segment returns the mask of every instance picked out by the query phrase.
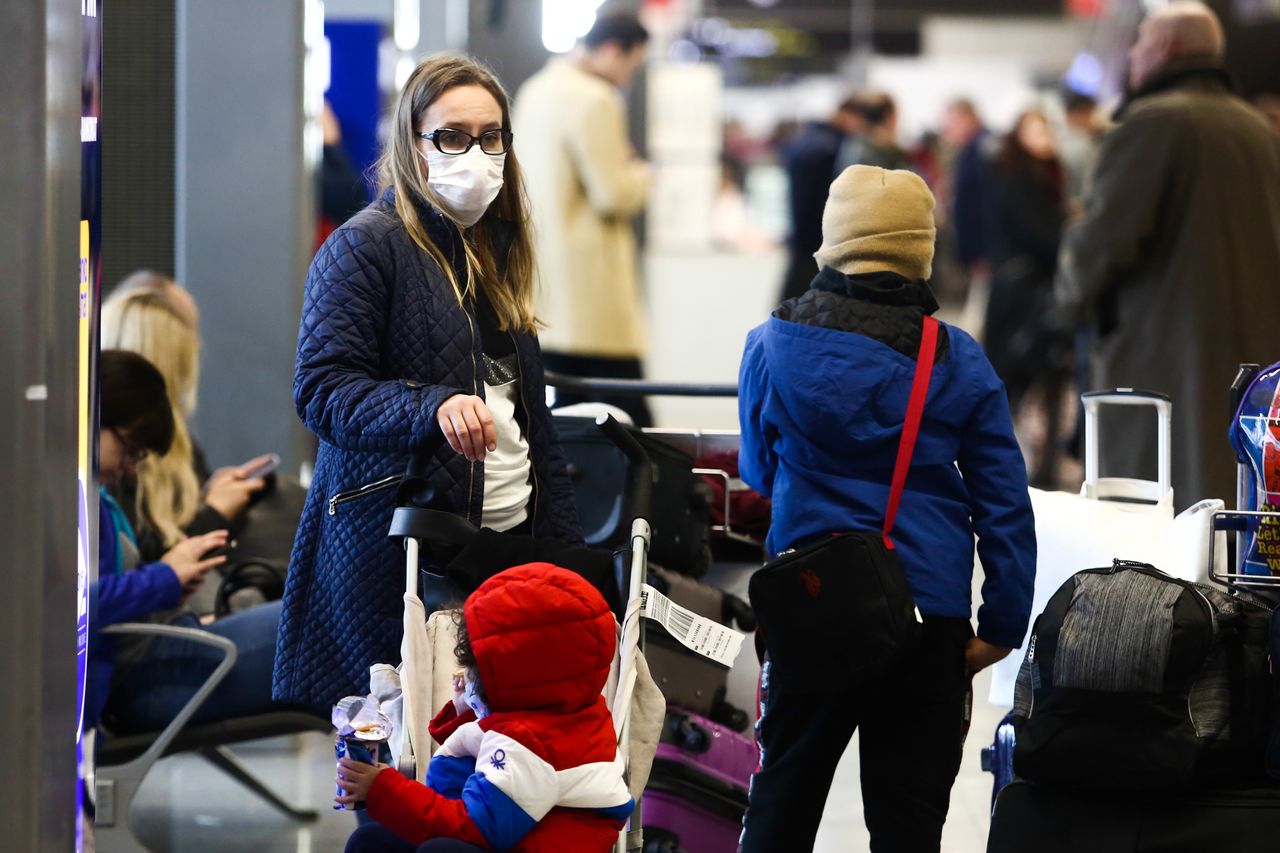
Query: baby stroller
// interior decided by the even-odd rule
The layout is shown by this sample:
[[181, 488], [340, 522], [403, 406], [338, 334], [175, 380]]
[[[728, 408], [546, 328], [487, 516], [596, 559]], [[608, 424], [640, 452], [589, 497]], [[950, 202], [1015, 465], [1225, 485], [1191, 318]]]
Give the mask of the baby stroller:
[[[631, 506], [639, 508], [631, 527], [630, 547], [612, 554], [476, 529], [469, 521], [440, 506], [435, 491], [421, 473], [431, 451], [430, 447], [413, 459], [401, 484], [389, 536], [402, 540], [406, 551], [404, 629], [399, 670], [387, 664], [376, 664], [371, 671], [372, 690], [401, 722], [390, 744], [397, 767], [404, 775], [422, 780], [431, 748], [427, 724], [435, 710], [451, 692], [449, 685], [453, 669], [454, 623], [449, 613], [437, 612], [429, 619], [419, 593], [422, 571], [447, 575], [463, 594], [512, 561], [548, 561], [580, 572], [599, 589], [620, 618], [618, 654], [604, 693], [614, 721], [619, 750], [627, 768], [627, 782], [636, 804], [629, 830], [624, 829], [617, 842], [617, 851], [642, 851], [641, 796], [663, 726], [665, 702], [649, 674], [643, 654], [645, 602], [653, 592], [646, 585], [650, 524], [638, 514], [650, 504], [650, 477], [631, 477]], [[647, 471], [649, 464], [645, 450], [610, 416], [596, 421], [603, 433], [616, 443], [637, 471]], [[466, 553], [479, 542], [511, 557], [469, 563]]]

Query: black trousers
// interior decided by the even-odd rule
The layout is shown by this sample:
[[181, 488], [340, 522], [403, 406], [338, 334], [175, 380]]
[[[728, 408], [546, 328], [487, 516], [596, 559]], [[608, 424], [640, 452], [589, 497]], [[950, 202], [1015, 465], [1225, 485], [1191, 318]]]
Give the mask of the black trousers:
[[836, 767], [856, 728], [860, 730], [860, 767], [865, 818], [871, 836], [871, 853], [938, 853], [952, 786], [959, 768], [971, 705], [970, 678], [964, 659], [964, 648], [973, 631], [967, 619], [926, 617], [921, 644], [891, 673], [875, 680], [818, 692], [795, 693], [769, 687], [774, 665], [767, 660], [761, 675], [761, 716], [756, 729], [761, 751], [761, 767], [753, 777], [742, 839], [741, 853], [811, 852]]
[[[639, 358], [619, 358], [584, 356], [550, 352], [543, 352], [543, 362], [546, 370], [581, 378], [626, 379], [643, 379], [642, 366]], [[556, 389], [555, 408], [586, 402], [598, 402], [612, 405], [628, 413], [637, 427], [653, 426], [652, 415], [645, 397], [635, 396], [589, 395]]]

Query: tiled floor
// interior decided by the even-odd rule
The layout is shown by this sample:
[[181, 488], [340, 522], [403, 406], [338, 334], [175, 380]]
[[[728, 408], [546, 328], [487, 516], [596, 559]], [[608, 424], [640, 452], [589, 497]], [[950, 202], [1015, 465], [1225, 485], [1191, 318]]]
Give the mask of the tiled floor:
[[[157, 853], [340, 853], [356, 822], [352, 813], [332, 811], [334, 763], [332, 739], [319, 733], [261, 742], [235, 750], [266, 782], [296, 807], [315, 809], [321, 813], [318, 822], [303, 825], [290, 820], [197, 756], [181, 755], [162, 760], [153, 770], [135, 802], [135, 825], [138, 837]], [[100, 844], [98, 853], [114, 853]]]

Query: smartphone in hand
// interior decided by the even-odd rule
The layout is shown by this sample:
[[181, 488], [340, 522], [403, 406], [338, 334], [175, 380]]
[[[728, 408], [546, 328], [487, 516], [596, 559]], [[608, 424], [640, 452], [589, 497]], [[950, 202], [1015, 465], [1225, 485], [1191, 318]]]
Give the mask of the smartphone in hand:
[[278, 454], [272, 453], [261, 457], [263, 461], [250, 469], [242, 470], [242, 475], [244, 479], [256, 479], [263, 478], [272, 473], [278, 468], [281, 463], [281, 458]]

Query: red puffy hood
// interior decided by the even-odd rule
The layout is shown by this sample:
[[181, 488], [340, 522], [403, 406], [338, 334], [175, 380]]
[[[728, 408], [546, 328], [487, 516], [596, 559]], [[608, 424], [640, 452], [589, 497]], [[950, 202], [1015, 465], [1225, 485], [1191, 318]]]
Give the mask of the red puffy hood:
[[484, 582], [465, 602], [464, 615], [486, 702], [493, 712], [539, 710], [572, 713], [587, 708], [600, 698], [616, 651], [615, 619], [601, 594], [580, 575], [546, 563], [535, 563], [507, 569]]

